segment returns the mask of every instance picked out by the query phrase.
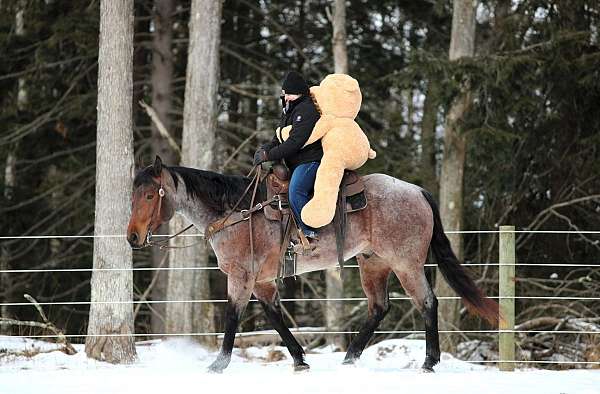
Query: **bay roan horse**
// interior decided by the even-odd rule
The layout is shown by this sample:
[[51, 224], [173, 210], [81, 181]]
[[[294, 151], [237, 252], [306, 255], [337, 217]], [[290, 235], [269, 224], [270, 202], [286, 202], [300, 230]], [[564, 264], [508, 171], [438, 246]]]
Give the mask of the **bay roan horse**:
[[[363, 289], [368, 299], [368, 318], [349, 346], [344, 362], [350, 364], [357, 360], [390, 307], [387, 286], [389, 276], [393, 272], [424, 318], [426, 335], [426, 355], [422, 369], [431, 372], [440, 359], [437, 314], [438, 302], [424, 275], [424, 265], [430, 247], [446, 280], [461, 298], [469, 310], [496, 326], [499, 316], [499, 308], [496, 302], [484, 296], [457, 260], [443, 229], [437, 205], [428, 192], [419, 187], [383, 174], [371, 174], [363, 176], [368, 204], [366, 209], [348, 215], [344, 256], [346, 260], [357, 257]], [[252, 268], [248, 223], [244, 221], [216, 233], [210, 240], [220, 268], [228, 277], [228, 305], [225, 320], [225, 333], [220, 353], [208, 370], [219, 373], [229, 365], [236, 331], [242, 314], [253, 293], [261, 304], [270, 322], [280, 335], [293, 358], [295, 370], [307, 369], [303, 349], [283, 322], [276, 282], [279, 264], [281, 231], [279, 222], [268, 221], [260, 211], [253, 215], [253, 226], [255, 269]], [[132, 214], [127, 231], [127, 238], [132, 247], [138, 248], [146, 245], [148, 236], [162, 224], [168, 222], [177, 211], [202, 231], [212, 222], [224, 216], [241, 197], [252, 180], [241, 176], [226, 175], [189, 168], [164, 166], [158, 156], [154, 164], [139, 171], [135, 177], [132, 201]], [[338, 265], [334, 227], [329, 225], [320, 230], [319, 237], [311, 256], [298, 255], [297, 272], [302, 273], [332, 268]], [[240, 205], [240, 209], [249, 209], [250, 196], [246, 196]], [[266, 199], [264, 190], [261, 185], [256, 198], [258, 202]]]

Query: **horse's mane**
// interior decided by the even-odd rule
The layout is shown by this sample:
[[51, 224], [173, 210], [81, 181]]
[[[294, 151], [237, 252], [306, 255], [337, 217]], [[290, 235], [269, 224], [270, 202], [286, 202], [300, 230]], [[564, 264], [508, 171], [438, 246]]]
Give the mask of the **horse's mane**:
[[[174, 182], [176, 190], [181, 179], [186, 187], [187, 196], [200, 201], [211, 209], [215, 210], [218, 214], [222, 214], [233, 207], [238, 201], [252, 180], [247, 177], [236, 175], [227, 175], [214, 172], [185, 167], [162, 165], [169, 172]], [[152, 165], [139, 171], [134, 178], [134, 187], [144, 184], [155, 183]], [[266, 191], [263, 183], [258, 186], [254, 204], [263, 201], [266, 197]], [[248, 209], [250, 205], [252, 193], [252, 187], [236, 209]]]

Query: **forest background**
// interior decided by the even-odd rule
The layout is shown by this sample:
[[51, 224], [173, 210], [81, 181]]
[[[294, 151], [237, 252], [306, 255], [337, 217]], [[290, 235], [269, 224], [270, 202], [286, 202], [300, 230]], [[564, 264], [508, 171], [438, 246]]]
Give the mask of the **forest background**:
[[[472, 31], [467, 31], [472, 49], [452, 58], [452, 21], [457, 5], [444, 0], [335, 2], [315, 0], [275, 1], [226, 0], [218, 10], [220, 23], [205, 26], [207, 37], [216, 37], [219, 53], [214, 127], [198, 131], [208, 134], [211, 170], [233, 174], [247, 174], [255, 147], [272, 136], [280, 115], [279, 90], [286, 71], [300, 70], [313, 85], [340, 66], [360, 82], [364, 103], [357, 119], [379, 156], [361, 169], [361, 173], [380, 172], [423, 186], [440, 198], [446, 230], [497, 230], [499, 225], [510, 224], [521, 230], [600, 230], [600, 49], [599, 45], [600, 5], [597, 1], [476, 1]], [[4, 0], [0, 2], [0, 231], [2, 236], [57, 235], [87, 235], [93, 233], [97, 176], [96, 165], [100, 1]], [[148, 165], [157, 153], [168, 164], [179, 164], [186, 147], [183, 137], [189, 39], [190, 1], [134, 0], [132, 127], [136, 167]], [[63, 302], [68, 304], [44, 307], [50, 320], [70, 334], [86, 334], [90, 306], [67, 303], [90, 300], [91, 271], [26, 273], [9, 270], [65, 268], [91, 269], [94, 251], [92, 238], [58, 239], [13, 239], [1, 241], [0, 294], [2, 316], [23, 320], [37, 320], [37, 312], [30, 306], [4, 305], [22, 302], [24, 292], [43, 302]], [[517, 267], [518, 295], [592, 296], [600, 294], [600, 270], [588, 265], [600, 263], [600, 234], [541, 234], [517, 233], [517, 261], [531, 265]], [[152, 299], [225, 299], [225, 276], [217, 271], [185, 272], [188, 288], [178, 295], [168, 288], [176, 277], [166, 270], [133, 272], [133, 298], [149, 302], [135, 305], [135, 333], [145, 334], [217, 331], [222, 325], [223, 303], [170, 313], [166, 304], [151, 304]], [[336, 303], [284, 302], [288, 325], [355, 329], [366, 316], [366, 302]], [[581, 300], [517, 300], [517, 324], [541, 328], [556, 327], [557, 319], [582, 318], [597, 322], [600, 310], [598, 303]], [[452, 236], [453, 245], [465, 263], [491, 263], [470, 269], [488, 295], [498, 294], [498, 235], [492, 232]], [[552, 336], [520, 335], [519, 351], [544, 358], [561, 352], [581, 361], [600, 356], [600, 339], [592, 336]], [[320, 298], [333, 294], [362, 298], [357, 269], [347, 268], [342, 291], [321, 271], [286, 280], [281, 288], [283, 298]], [[414, 330], [424, 326], [419, 315], [410, 303], [398, 300], [382, 324], [381, 330]], [[441, 326], [475, 330], [486, 327], [452, 301], [440, 302]], [[135, 268], [181, 265], [181, 259], [148, 250], [132, 254]], [[443, 335], [445, 349], [456, 351], [456, 345], [467, 340], [495, 343], [492, 334]], [[251, 303], [241, 327], [244, 331], [269, 328], [257, 305]], [[141, 99], [154, 107], [171, 135], [170, 141], [161, 134], [138, 103]], [[196, 265], [215, 266], [214, 256], [201, 250]], [[4, 333], [26, 334], [38, 332], [30, 328], [1, 326]], [[345, 45], [346, 66], [333, 56], [340, 41]], [[444, 203], [456, 197], [460, 208], [444, 215]], [[316, 336], [304, 344], [311, 346], [333, 338]], [[390, 281], [392, 296], [403, 292], [396, 281]], [[437, 280], [437, 295], [455, 295], [448, 292]], [[572, 264], [567, 267], [538, 266], [551, 263]], [[343, 335], [335, 343], [342, 348], [347, 339]], [[430, 280], [436, 280], [434, 269], [428, 269]]]

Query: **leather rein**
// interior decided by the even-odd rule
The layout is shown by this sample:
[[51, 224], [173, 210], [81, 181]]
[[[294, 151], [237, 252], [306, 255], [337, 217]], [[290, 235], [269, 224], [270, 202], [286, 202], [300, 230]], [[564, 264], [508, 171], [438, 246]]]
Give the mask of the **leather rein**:
[[[253, 231], [252, 220], [252, 213], [262, 210], [266, 206], [274, 202], [280, 202], [279, 195], [275, 195], [269, 199], [258, 204], [254, 205], [257, 189], [261, 179], [261, 164], [253, 167], [246, 177], [249, 177], [253, 172], [255, 173], [250, 183], [236, 203], [226, 216], [211, 223], [207, 227], [205, 233], [199, 236], [205, 239], [209, 239], [216, 233], [234, 224], [249, 220], [250, 244], [252, 265], [253, 273], [255, 268], [254, 263]], [[191, 224], [175, 234], [158, 241], [152, 241], [152, 227], [156, 217], [160, 215], [162, 204], [162, 200], [166, 194], [162, 184], [162, 177], [160, 177], [160, 182], [158, 191], [159, 197], [159, 201], [150, 221], [144, 243], [140, 248], [157, 246], [161, 249], [176, 249], [187, 248], [198, 244], [198, 242], [183, 246], [173, 246], [167, 245], [168, 241], [182, 234], [195, 225]], [[252, 187], [253, 189], [250, 206], [251, 208], [246, 210], [242, 210], [234, 215], [236, 209]]]

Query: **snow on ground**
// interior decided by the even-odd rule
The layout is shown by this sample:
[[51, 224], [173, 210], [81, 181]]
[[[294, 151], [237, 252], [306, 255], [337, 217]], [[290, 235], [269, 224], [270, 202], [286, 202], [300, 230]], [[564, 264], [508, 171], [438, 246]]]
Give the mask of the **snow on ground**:
[[20, 350], [38, 348], [49, 351], [54, 345], [42, 342], [0, 336], [0, 394], [35, 393], [87, 394], [112, 393], [174, 394], [179, 393], [253, 393], [258, 391], [289, 394], [298, 393], [382, 393], [447, 394], [451, 393], [554, 394], [600, 394], [600, 370], [578, 370], [560, 371], [524, 370], [511, 373], [463, 362], [445, 353], [434, 374], [421, 373], [419, 368], [424, 358], [424, 341], [399, 339], [383, 341], [366, 349], [356, 366], [341, 366], [344, 354], [323, 347], [307, 355], [307, 361], [311, 366], [310, 372], [294, 373], [290, 357], [284, 348], [272, 347], [236, 349], [229, 368], [222, 374], [208, 374], [206, 369], [215, 356], [190, 340], [174, 339], [137, 345], [139, 360], [133, 365], [112, 365], [87, 359], [81, 345], [75, 345], [78, 354], [71, 356], [58, 352], [45, 353], [30, 357], [7, 357], [5, 349]]

